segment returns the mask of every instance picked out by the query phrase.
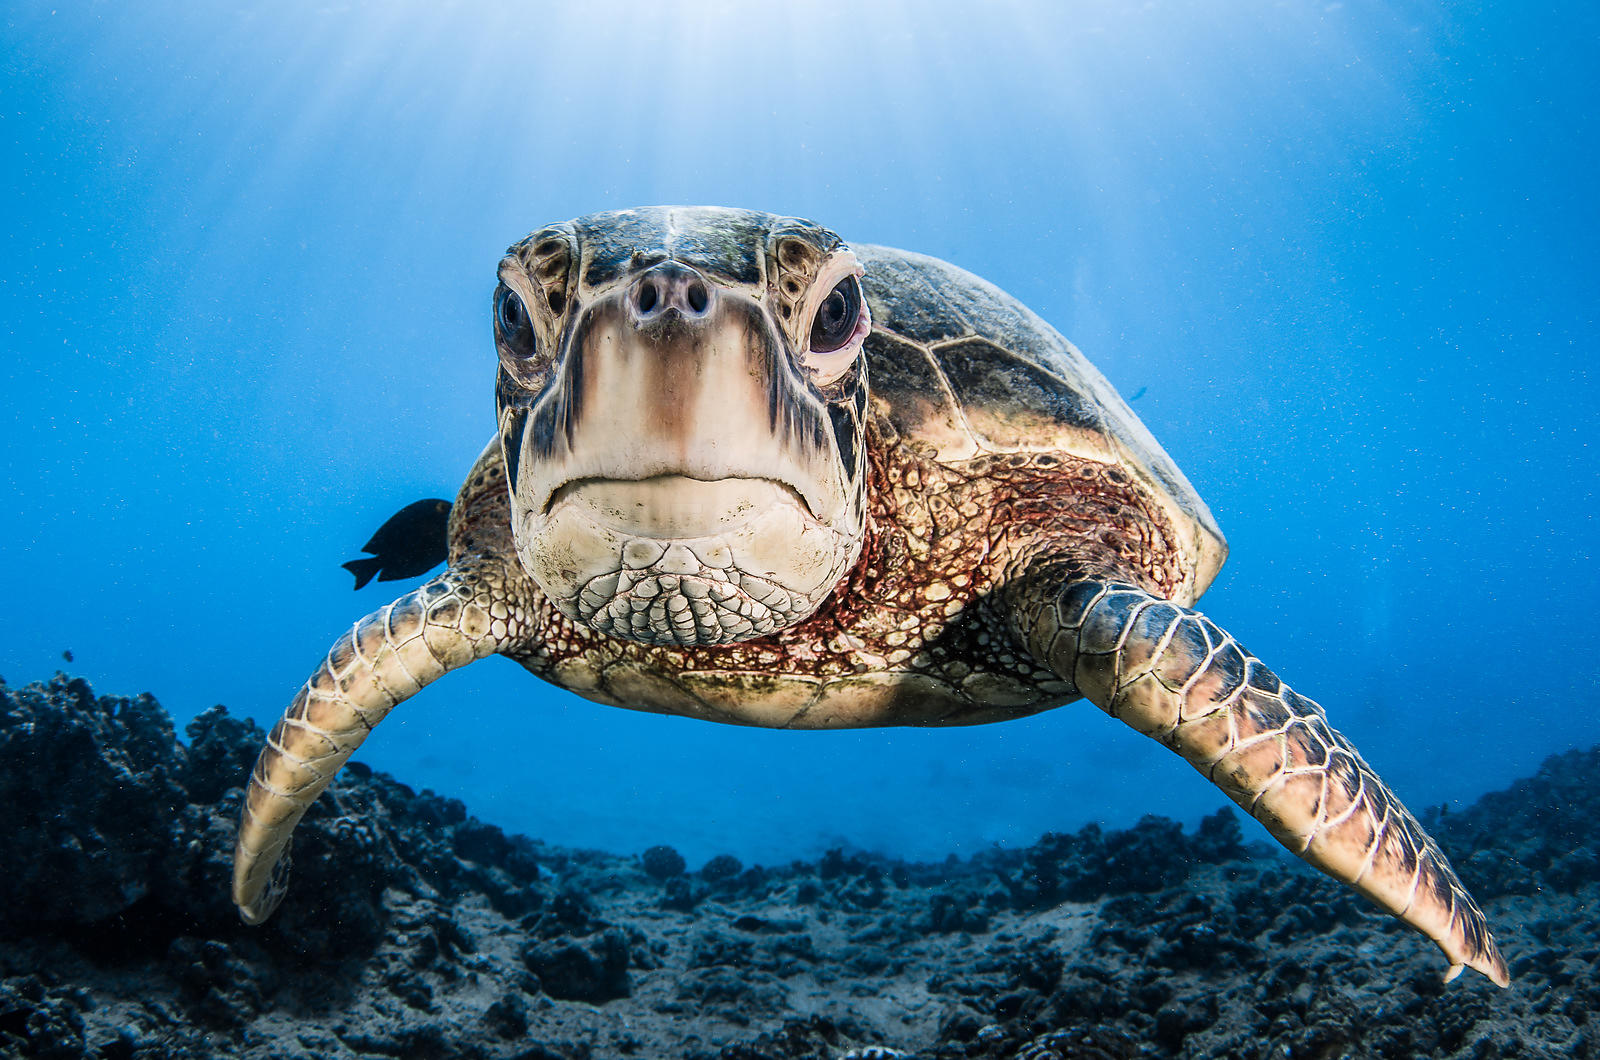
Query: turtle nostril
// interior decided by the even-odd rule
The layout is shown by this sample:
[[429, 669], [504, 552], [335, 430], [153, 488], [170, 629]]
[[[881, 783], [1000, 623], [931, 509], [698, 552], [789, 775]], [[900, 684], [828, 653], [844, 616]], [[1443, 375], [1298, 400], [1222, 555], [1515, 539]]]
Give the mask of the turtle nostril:
[[654, 266], [636, 279], [626, 298], [629, 312], [637, 325], [642, 327], [659, 319], [677, 321], [705, 321], [716, 299], [716, 289], [692, 268], [673, 261], [667, 261]]
[[697, 280], [688, 285], [686, 292], [686, 298], [689, 308], [696, 314], [703, 314], [707, 309], [709, 302], [709, 297], [705, 285]]
[[655, 283], [647, 281], [641, 284], [638, 291], [636, 303], [639, 313], [649, 314], [657, 304], [658, 296]]

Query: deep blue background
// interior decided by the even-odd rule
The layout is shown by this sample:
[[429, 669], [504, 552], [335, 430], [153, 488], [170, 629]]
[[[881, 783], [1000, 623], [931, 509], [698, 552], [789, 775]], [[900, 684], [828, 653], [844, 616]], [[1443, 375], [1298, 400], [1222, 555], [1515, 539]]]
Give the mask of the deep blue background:
[[[153, 691], [182, 721], [219, 700], [269, 725], [334, 637], [394, 587], [352, 594], [340, 564], [401, 503], [453, 490], [492, 429], [489, 296], [500, 251], [536, 225], [604, 208], [674, 202], [740, 205], [812, 217], [850, 238], [928, 251], [985, 275], [1033, 305], [1103, 368], [1211, 503], [1234, 550], [1204, 608], [1328, 712], [1412, 806], [1471, 797], [1533, 769], [1546, 753], [1600, 739], [1595, 621], [1597, 158], [1594, 77], [1600, 19], [1592, 3], [1185, 2], [813, 4], [379, 4], [343, 6], [276, 0], [256, 5], [11, 3], [0, 32], [0, 332], [5, 342], [2, 674], [14, 683], [48, 676], [67, 648], [102, 692]], [[1188, 766], [1082, 703], [1024, 722], [970, 730], [773, 734], [608, 710], [553, 692], [499, 658], [450, 676], [398, 710], [359, 753], [411, 783], [459, 796], [487, 819], [554, 840], [627, 850], [666, 840], [695, 860], [719, 851], [773, 860], [843, 841], [925, 856], [1158, 810], [1191, 820], [1222, 801]]]

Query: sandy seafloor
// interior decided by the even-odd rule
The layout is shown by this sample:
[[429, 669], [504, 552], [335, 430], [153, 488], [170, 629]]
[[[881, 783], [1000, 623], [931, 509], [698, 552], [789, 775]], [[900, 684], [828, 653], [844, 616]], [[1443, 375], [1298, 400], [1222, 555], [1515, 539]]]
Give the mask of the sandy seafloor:
[[663, 845], [629, 856], [556, 847], [476, 821], [462, 806], [352, 763], [299, 827], [290, 897], [265, 928], [245, 928], [228, 902], [226, 881], [240, 783], [263, 738], [258, 726], [215, 707], [178, 734], [154, 698], [97, 697], [84, 680], [59, 675], [47, 684], [0, 688], [0, 865], [0, 1054], [45, 1057], [723, 1058], [764, 1058], [1439, 1057], [1600, 1057], [1600, 841], [1600, 749], [1555, 755], [1536, 774], [1459, 812], [1423, 816], [1487, 912], [1514, 975], [1504, 991], [1471, 972], [1446, 986], [1434, 946], [1263, 841], [1258, 826], [1225, 809], [1190, 831], [1157, 817], [1122, 832], [1091, 827], [968, 858], [917, 864], [845, 849], [779, 866], [743, 865], [728, 855], [694, 866]]

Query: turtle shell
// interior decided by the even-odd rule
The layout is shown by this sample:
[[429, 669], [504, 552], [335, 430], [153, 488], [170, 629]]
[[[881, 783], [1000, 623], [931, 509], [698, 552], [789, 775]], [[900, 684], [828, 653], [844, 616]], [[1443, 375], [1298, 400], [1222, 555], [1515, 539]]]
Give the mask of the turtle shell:
[[1187, 578], [1178, 603], [1189, 605], [1208, 588], [1226, 557], [1227, 545], [1209, 509], [1173, 461], [1101, 373], [1062, 335], [1016, 299], [982, 278], [935, 258], [885, 247], [851, 244], [866, 271], [863, 283], [874, 326], [866, 344], [870, 390], [901, 437], [923, 445], [939, 462], [954, 465], [992, 454], [1055, 452], [1119, 466], [1129, 473], [1142, 491], [1169, 516], [1177, 533], [1181, 567]]

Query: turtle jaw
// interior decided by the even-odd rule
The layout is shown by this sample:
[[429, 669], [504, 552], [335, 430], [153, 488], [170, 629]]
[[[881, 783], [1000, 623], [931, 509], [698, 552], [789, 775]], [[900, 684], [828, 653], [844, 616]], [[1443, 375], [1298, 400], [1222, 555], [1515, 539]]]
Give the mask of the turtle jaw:
[[558, 490], [547, 514], [520, 518], [528, 546], [518, 551], [554, 604], [567, 616], [608, 635], [655, 644], [704, 645], [731, 643], [773, 633], [811, 615], [859, 556], [861, 536], [840, 533], [814, 517], [792, 487], [764, 478], [727, 478], [708, 482], [674, 474], [642, 480], [581, 480]]

